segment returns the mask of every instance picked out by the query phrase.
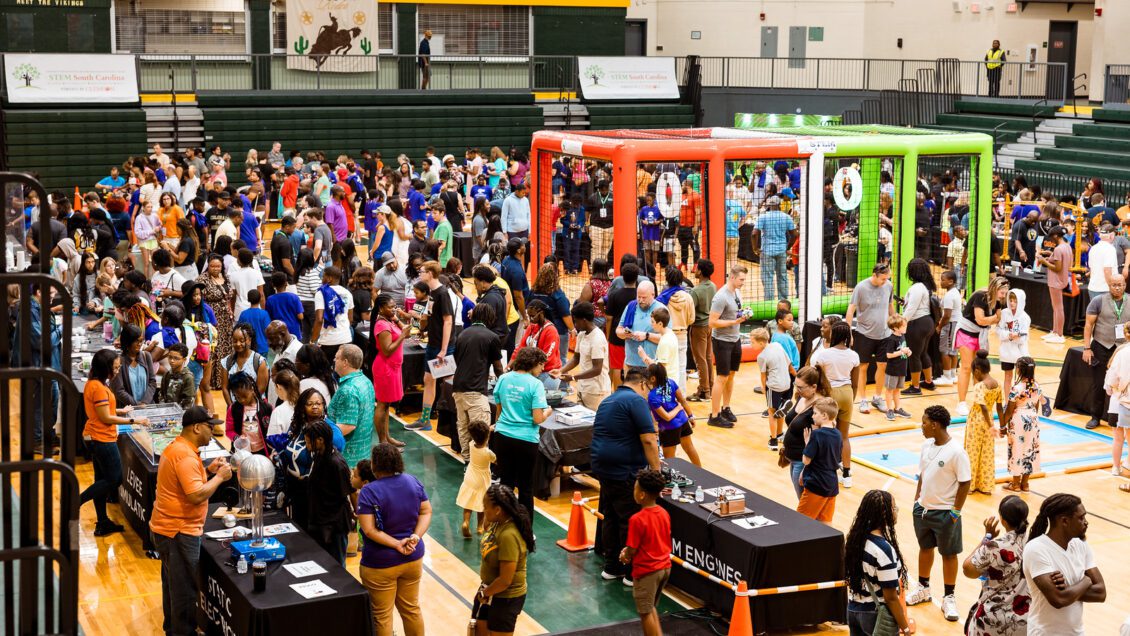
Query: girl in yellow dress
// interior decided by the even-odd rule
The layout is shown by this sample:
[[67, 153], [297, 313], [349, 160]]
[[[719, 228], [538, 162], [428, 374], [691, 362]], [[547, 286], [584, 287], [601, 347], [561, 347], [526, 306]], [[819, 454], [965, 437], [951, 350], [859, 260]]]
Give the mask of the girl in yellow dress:
[[483, 531], [483, 498], [491, 483], [490, 466], [496, 459], [495, 453], [488, 448], [491, 429], [489, 422], [474, 420], [467, 425], [473, 444], [470, 450], [470, 460], [467, 465], [464, 478], [456, 498], [456, 504], [463, 509], [462, 535], [466, 538], [471, 538], [470, 523], [472, 512], [478, 512], [478, 521], [477, 530], [480, 535]]
[[970, 490], [988, 494], [992, 493], [995, 481], [995, 445], [996, 429], [993, 425], [992, 418], [993, 408], [997, 411], [998, 421], [1005, 421], [1001, 401], [1002, 397], [999, 383], [990, 375], [991, 369], [987, 350], [978, 350], [972, 364], [972, 373], [974, 381], [972, 405], [965, 429], [964, 445], [970, 461], [972, 476]]

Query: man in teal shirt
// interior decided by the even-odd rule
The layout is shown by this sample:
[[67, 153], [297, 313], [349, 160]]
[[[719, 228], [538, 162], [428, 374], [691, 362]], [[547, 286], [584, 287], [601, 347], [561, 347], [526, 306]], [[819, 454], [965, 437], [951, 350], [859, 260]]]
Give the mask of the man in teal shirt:
[[440, 266], [445, 268], [453, 253], [453, 229], [446, 215], [446, 209], [444, 205], [441, 201], [437, 201], [431, 208], [432, 217], [436, 224], [432, 238], [439, 243], [438, 253]]
[[339, 348], [334, 360], [335, 371], [340, 378], [338, 387], [328, 406], [326, 416], [336, 424], [344, 436], [346, 441], [343, 457], [352, 470], [363, 459], [367, 459], [371, 456], [375, 397], [372, 382], [360, 372], [364, 357], [362, 350], [354, 344], [344, 344]]

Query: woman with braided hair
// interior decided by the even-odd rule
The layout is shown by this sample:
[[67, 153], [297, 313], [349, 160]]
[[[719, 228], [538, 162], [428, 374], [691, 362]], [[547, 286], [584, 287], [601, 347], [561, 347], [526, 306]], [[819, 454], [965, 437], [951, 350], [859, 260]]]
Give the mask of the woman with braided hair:
[[909, 620], [901, 600], [901, 590], [907, 583], [907, 573], [896, 535], [897, 508], [892, 495], [885, 490], [871, 490], [864, 495], [845, 541], [844, 565], [849, 594], [848, 623], [851, 636], [869, 636], [873, 634], [910, 634]]
[[533, 534], [531, 517], [510, 488], [502, 485], [491, 485], [483, 499], [485, 521], [489, 525], [481, 540], [481, 558], [480, 575], [482, 582], [475, 598], [472, 616], [477, 620], [476, 633], [480, 636], [508, 636], [514, 633], [517, 617], [521, 612], [527, 595], [526, 574], [527, 554], [535, 550], [535, 539]]
[[1028, 636], [1083, 636], [1083, 603], [1100, 603], [1106, 600], [1105, 582], [1097, 566], [1091, 549], [1085, 541], [1088, 522], [1085, 509], [1080, 498], [1072, 494], [1057, 493], [1044, 500], [1030, 530], [1023, 554], [1023, 571], [1032, 598], [1028, 621]]

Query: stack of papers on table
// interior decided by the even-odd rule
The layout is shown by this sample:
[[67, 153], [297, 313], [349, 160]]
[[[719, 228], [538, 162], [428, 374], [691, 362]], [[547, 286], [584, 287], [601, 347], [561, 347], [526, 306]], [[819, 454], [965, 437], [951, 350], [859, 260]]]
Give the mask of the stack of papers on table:
[[556, 421], [564, 426], [592, 425], [595, 417], [595, 412], [581, 405], [556, 408], [555, 410]]
[[777, 525], [777, 522], [760, 515], [754, 515], [731, 520], [733, 521], [731, 522], [744, 529], [754, 529], [773, 525]]

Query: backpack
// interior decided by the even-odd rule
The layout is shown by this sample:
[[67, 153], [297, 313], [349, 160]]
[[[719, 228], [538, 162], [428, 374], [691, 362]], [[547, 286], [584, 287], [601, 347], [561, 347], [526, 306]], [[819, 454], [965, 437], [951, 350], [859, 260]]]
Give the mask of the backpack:
[[202, 364], [208, 363], [211, 359], [218, 333], [215, 326], [205, 322], [197, 323], [190, 320], [186, 319], [184, 324], [188, 327], [193, 329], [197, 340], [196, 346], [191, 353], [193, 359]]
[[929, 306], [930, 314], [936, 326], [939, 325], [943, 315], [943, 310], [940, 298], [935, 294], [931, 293], [929, 296]]

